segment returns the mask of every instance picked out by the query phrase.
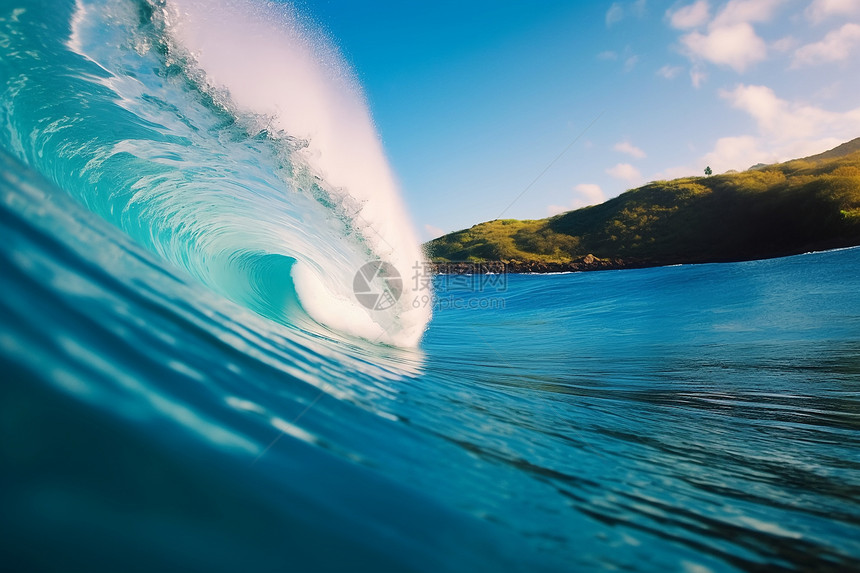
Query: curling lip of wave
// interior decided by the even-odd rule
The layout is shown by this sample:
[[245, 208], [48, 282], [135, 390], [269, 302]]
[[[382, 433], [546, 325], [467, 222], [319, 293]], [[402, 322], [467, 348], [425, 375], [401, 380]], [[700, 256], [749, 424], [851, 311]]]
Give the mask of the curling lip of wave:
[[[301, 152], [302, 158], [328, 184], [347, 193], [362, 206], [353, 216], [372, 252], [394, 265], [404, 278], [423, 257], [420, 245], [412, 229], [362, 93], [343, 61], [322, 37], [301, 24], [287, 7], [246, 0], [236, 0], [213, 3], [200, 0], [169, 0], [173, 13], [168, 30], [193, 56], [212, 88], [226, 89], [239, 110], [266, 116], [278, 130], [309, 142]], [[310, 311], [329, 323], [342, 323], [343, 314], [355, 314], [354, 299], [347, 305], [337, 304], [328, 313], [322, 301], [309, 302], [316, 292], [325, 285], [325, 280], [314, 280], [309, 268], [298, 264], [293, 274], [299, 295]], [[427, 307], [413, 308], [407, 295], [397, 307], [401, 342], [418, 343], [431, 314]]]
[[[286, 6], [247, 0], [230, 0], [214, 3], [201, 0], [168, 0], [173, 13], [169, 20], [168, 31], [191, 54], [212, 88], [226, 90], [238, 109], [268, 118], [279, 131], [308, 142], [308, 146], [296, 153], [329, 185], [348, 194], [360, 204], [360, 209], [352, 215], [372, 251], [395, 266], [404, 278], [423, 257], [423, 253], [404, 209], [396, 182], [387, 161], [365, 100], [352, 74], [337, 53], [321, 35], [312, 31]], [[410, 296], [406, 296], [397, 307], [401, 342], [417, 343], [431, 317], [428, 307], [412, 308]], [[299, 264], [293, 274], [301, 298], [307, 302], [312, 293], [325, 285], [325, 280], [313, 281], [309, 268]], [[326, 312], [323, 304], [305, 304], [326, 322], [344, 322], [338, 318], [355, 312], [353, 298], [348, 305], [335, 304], [336, 312]]]
[[[295, 200], [289, 189], [308, 191], [310, 186], [331, 197], [336, 212], [317, 216], [303, 211], [284, 228], [276, 205], [255, 205], [255, 212], [243, 217], [215, 213], [218, 225], [209, 225], [218, 237], [191, 238], [219, 248], [227, 263], [203, 262], [188, 270], [216, 288], [238, 284], [227, 269], [240, 253], [281, 254], [295, 261], [284, 269], [303, 312], [322, 325], [359, 337], [400, 346], [416, 346], [430, 320], [430, 306], [412, 307], [417, 294], [407, 291], [393, 308], [374, 312], [359, 305], [352, 291], [353, 274], [368, 260], [379, 258], [393, 264], [405, 279], [424, 255], [406, 214], [361, 90], [343, 61], [322, 36], [300, 22], [288, 6], [246, 0], [215, 2], [175, 0], [159, 3], [144, 0], [153, 10], [159, 30], [163, 26], [170, 62], [185, 62], [185, 71], [218, 102], [252, 128], [268, 132], [274, 145], [288, 144], [289, 150], [275, 153], [290, 162], [285, 189], [272, 181], [276, 164], [266, 176], [267, 193]], [[164, 124], [144, 97], [148, 92], [171, 99], [139, 74], [127, 74], [128, 62], [118, 65], [103, 37], [105, 19], [131, 20], [132, 4], [123, 1], [102, 3], [77, 0], [67, 46], [108, 72], [109, 78], [93, 80], [116, 92], [118, 105], [149, 121]], [[188, 149], [157, 151], [162, 142], [126, 141], [113, 144], [104, 156], [127, 152], [150, 164], [164, 163], [164, 157], [177, 157], [175, 167], [189, 171]], [[249, 184], [245, 166], [230, 169], [230, 180], [205, 179], [190, 183], [220, 202], [227, 195], [241, 194]], [[173, 219], [152, 224], [171, 226], [197, 216], [196, 226], [204, 226], [204, 221], [187, 206], [163, 205], [147, 209]], [[144, 179], [131, 184], [137, 190], [132, 201], [164, 202], [164, 190], [140, 188]], [[204, 143], [220, 158], [236, 155], [217, 148], [217, 135]], [[168, 247], [155, 243], [154, 249], [176, 262]], [[334, 230], [343, 216], [349, 219], [346, 232]], [[135, 38], [135, 52], [148, 53], [147, 46]], [[261, 228], [246, 228], [262, 215]], [[246, 292], [230, 297], [243, 302]], [[267, 201], [254, 188], [255, 200]], [[251, 173], [253, 187], [262, 179]], [[211, 156], [196, 163], [211, 165]], [[298, 140], [306, 142], [304, 147], [289, 144]], [[183, 200], [176, 188], [174, 202]], [[135, 57], [128, 50], [123, 58]], [[211, 268], [220, 268], [215, 278]]]

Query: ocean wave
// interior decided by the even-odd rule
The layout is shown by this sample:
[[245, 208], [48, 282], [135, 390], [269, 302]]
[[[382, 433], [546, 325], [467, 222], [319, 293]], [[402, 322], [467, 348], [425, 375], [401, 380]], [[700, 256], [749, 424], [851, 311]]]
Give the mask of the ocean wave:
[[[360, 90], [336, 50], [285, 6], [250, 1], [206, 3], [191, 1], [77, 0], [67, 13], [26, 14], [10, 28], [31, 26], [40, 18], [55, 25], [39, 51], [20, 52], [5, 65], [13, 79], [3, 98], [7, 149], [153, 251], [190, 273], [219, 293], [274, 320], [334, 337], [353, 336], [400, 346], [415, 346], [431, 318], [426, 307], [413, 308], [414, 293], [406, 291], [387, 308], [367, 308], [353, 294], [355, 274], [368, 262], [381, 260], [394, 267], [405, 280], [423, 257]], [[384, 277], [374, 277], [371, 287], [382, 293], [392, 290]]]

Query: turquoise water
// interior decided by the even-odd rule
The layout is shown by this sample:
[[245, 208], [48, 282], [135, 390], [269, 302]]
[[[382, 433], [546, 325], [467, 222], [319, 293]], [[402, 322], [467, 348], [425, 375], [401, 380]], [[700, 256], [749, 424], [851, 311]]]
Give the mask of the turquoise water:
[[[434, 278], [436, 309], [419, 344], [379, 344], [326, 322], [292, 274], [296, 265], [348, 279], [375, 249], [348, 202], [298, 158], [301, 145], [283, 135], [257, 132], [247, 117], [218, 103], [165, 50], [151, 4], [108, 2], [91, 25], [104, 51], [86, 58], [68, 45], [75, 20], [86, 37], [80, 3], [8, 4], [0, 12], [0, 115], [0, 373], [0, 563], [9, 571], [595, 571], [599, 570], [668, 571], [852, 570], [860, 566], [860, 248], [764, 261], [560, 275]], [[395, 332], [407, 332], [412, 321], [395, 308], [377, 319]]]

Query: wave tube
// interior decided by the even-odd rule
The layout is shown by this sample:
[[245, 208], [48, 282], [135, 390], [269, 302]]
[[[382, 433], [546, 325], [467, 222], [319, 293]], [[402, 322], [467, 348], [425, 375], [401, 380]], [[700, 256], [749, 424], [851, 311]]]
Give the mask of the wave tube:
[[[115, 185], [108, 191], [81, 190], [84, 200], [109, 219], [121, 213], [119, 225], [168, 259], [183, 266], [217, 290], [267, 316], [302, 325], [300, 313], [336, 331], [399, 346], [417, 345], [431, 316], [425, 282], [411, 279], [423, 270], [424, 259], [360, 87], [337, 51], [287, 6], [250, 0], [214, 2], [191, 0], [150, 2], [77, 0], [68, 47], [99, 67], [84, 77], [110, 90], [112, 105], [132, 114], [135, 131], [150, 131], [97, 144], [81, 173], [90, 181], [112, 177]], [[369, 305], [355, 295], [357, 281], [388, 296], [389, 304]], [[388, 270], [368, 277], [366, 267]], [[176, 82], [176, 69], [186, 80]]]

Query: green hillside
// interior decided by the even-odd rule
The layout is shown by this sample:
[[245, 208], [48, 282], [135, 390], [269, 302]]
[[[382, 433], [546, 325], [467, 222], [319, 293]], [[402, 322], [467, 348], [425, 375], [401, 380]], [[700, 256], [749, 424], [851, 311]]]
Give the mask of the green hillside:
[[538, 220], [494, 220], [443, 236], [426, 244], [428, 254], [432, 261], [512, 261], [569, 262], [590, 254], [602, 259], [617, 259], [632, 264], [667, 264], [742, 260], [773, 257], [823, 249], [860, 244], [860, 142], [859, 138], [823, 154], [784, 163], [757, 167], [746, 172], [654, 182], [627, 192], [602, 204]]

